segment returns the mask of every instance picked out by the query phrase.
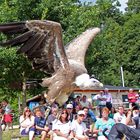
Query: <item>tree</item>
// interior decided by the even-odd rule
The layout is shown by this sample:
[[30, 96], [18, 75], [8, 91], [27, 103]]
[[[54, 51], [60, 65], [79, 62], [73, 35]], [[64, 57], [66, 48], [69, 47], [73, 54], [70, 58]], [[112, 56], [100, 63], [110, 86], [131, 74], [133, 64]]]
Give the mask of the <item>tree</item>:
[[131, 13], [137, 13], [135, 14], [140, 13], [140, 1], [138, 0], [128, 0], [127, 6], [128, 4], [127, 11]]
[[[0, 49], [0, 60], [1, 64], [0, 75], [0, 81], [2, 90], [8, 93], [11, 92], [10, 93], [10, 97], [11, 95], [13, 96], [11, 97], [18, 96], [13, 93], [17, 93], [18, 92], [12, 92], [10, 91], [18, 91], [22, 89], [23, 100], [24, 106], [26, 103], [26, 81], [31, 78], [37, 78], [41, 79], [41, 77], [44, 77], [44, 73], [32, 70], [31, 66], [29, 62], [30, 61], [27, 61], [26, 57], [23, 57], [23, 55], [17, 55], [16, 53], [16, 49], [14, 48], [10, 48], [12, 49]], [[10, 90], [11, 88], [12, 90]]]
[[133, 14], [129, 20], [125, 22], [122, 33], [122, 37], [120, 45], [119, 53], [122, 54], [120, 58], [120, 61], [122, 65], [124, 68], [124, 70], [126, 85], [129, 86], [133, 85], [136, 86], [140, 84], [140, 77], [139, 73], [140, 69], [140, 50], [139, 52], [140, 46], [140, 40], [139, 42], [140, 34], [140, 19], [140, 14]]

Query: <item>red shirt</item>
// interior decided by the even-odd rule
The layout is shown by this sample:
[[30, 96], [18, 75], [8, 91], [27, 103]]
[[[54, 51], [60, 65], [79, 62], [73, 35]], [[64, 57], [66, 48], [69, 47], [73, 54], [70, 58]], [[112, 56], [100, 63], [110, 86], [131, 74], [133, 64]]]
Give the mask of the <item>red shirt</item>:
[[131, 103], [135, 103], [137, 100], [139, 96], [137, 93], [133, 92], [132, 93], [128, 93], [128, 101]]

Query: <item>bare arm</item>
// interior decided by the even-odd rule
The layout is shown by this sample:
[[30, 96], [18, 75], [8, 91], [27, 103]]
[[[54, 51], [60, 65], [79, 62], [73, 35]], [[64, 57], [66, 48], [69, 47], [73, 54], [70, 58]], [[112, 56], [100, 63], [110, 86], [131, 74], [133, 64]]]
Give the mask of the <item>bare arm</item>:
[[134, 125], [135, 123], [132, 119], [131, 115], [132, 117], [132, 111], [128, 111], [126, 119], [126, 125]]
[[60, 131], [60, 130], [55, 129], [54, 132], [59, 136], [61, 136], [67, 138], [67, 136], [61, 132]]
[[45, 131], [48, 132], [49, 130], [49, 128], [45, 126], [44, 128], [40, 127], [36, 125], [37, 126], [35, 126], [37, 130]]
[[93, 129], [93, 133], [96, 134], [98, 134], [99, 130], [95, 127]]

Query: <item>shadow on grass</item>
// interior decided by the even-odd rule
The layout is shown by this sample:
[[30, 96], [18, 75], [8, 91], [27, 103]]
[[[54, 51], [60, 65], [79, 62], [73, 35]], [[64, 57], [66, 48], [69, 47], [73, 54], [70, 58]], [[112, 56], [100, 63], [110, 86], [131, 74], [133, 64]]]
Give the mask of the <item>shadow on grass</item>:
[[[16, 138], [17, 136], [19, 136], [19, 129], [7, 130], [6, 131], [3, 131], [3, 134], [2, 134], [2, 140], [10, 140], [13, 139], [14, 140], [13, 138]], [[20, 140], [29, 140], [28, 137], [23, 137], [23, 138], [20, 138]], [[41, 139], [36, 137], [35, 140], [40, 140]], [[46, 140], [50, 140], [46, 138]], [[16, 139], [15, 139], [16, 140]], [[18, 140], [18, 139], [17, 139]]]

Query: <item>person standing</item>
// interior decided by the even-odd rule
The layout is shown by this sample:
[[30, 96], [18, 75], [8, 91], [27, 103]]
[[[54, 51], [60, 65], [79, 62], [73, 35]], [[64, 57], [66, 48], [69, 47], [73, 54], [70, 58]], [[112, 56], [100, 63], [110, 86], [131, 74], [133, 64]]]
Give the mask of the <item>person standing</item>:
[[104, 91], [105, 97], [106, 95], [106, 106], [110, 111], [112, 107], [112, 97], [111, 92], [110, 94], [108, 88], [105, 88]]
[[132, 106], [133, 103], [134, 105], [137, 101], [139, 97], [138, 93], [134, 92], [134, 90], [133, 89], [129, 89], [128, 95], [127, 95], [129, 103], [129, 108], [133, 107]]
[[99, 114], [100, 119], [102, 116], [102, 110], [105, 106], [106, 108], [106, 100], [107, 100], [106, 96], [103, 91], [100, 91], [100, 92], [97, 97], [98, 102]]
[[3, 130], [7, 129], [6, 128], [7, 125], [9, 130], [10, 126], [13, 130], [12, 119], [12, 113], [11, 115], [12, 111], [11, 107], [7, 100], [5, 100], [2, 102], [4, 113], [3, 120], [5, 124], [5, 128], [4, 126]]

